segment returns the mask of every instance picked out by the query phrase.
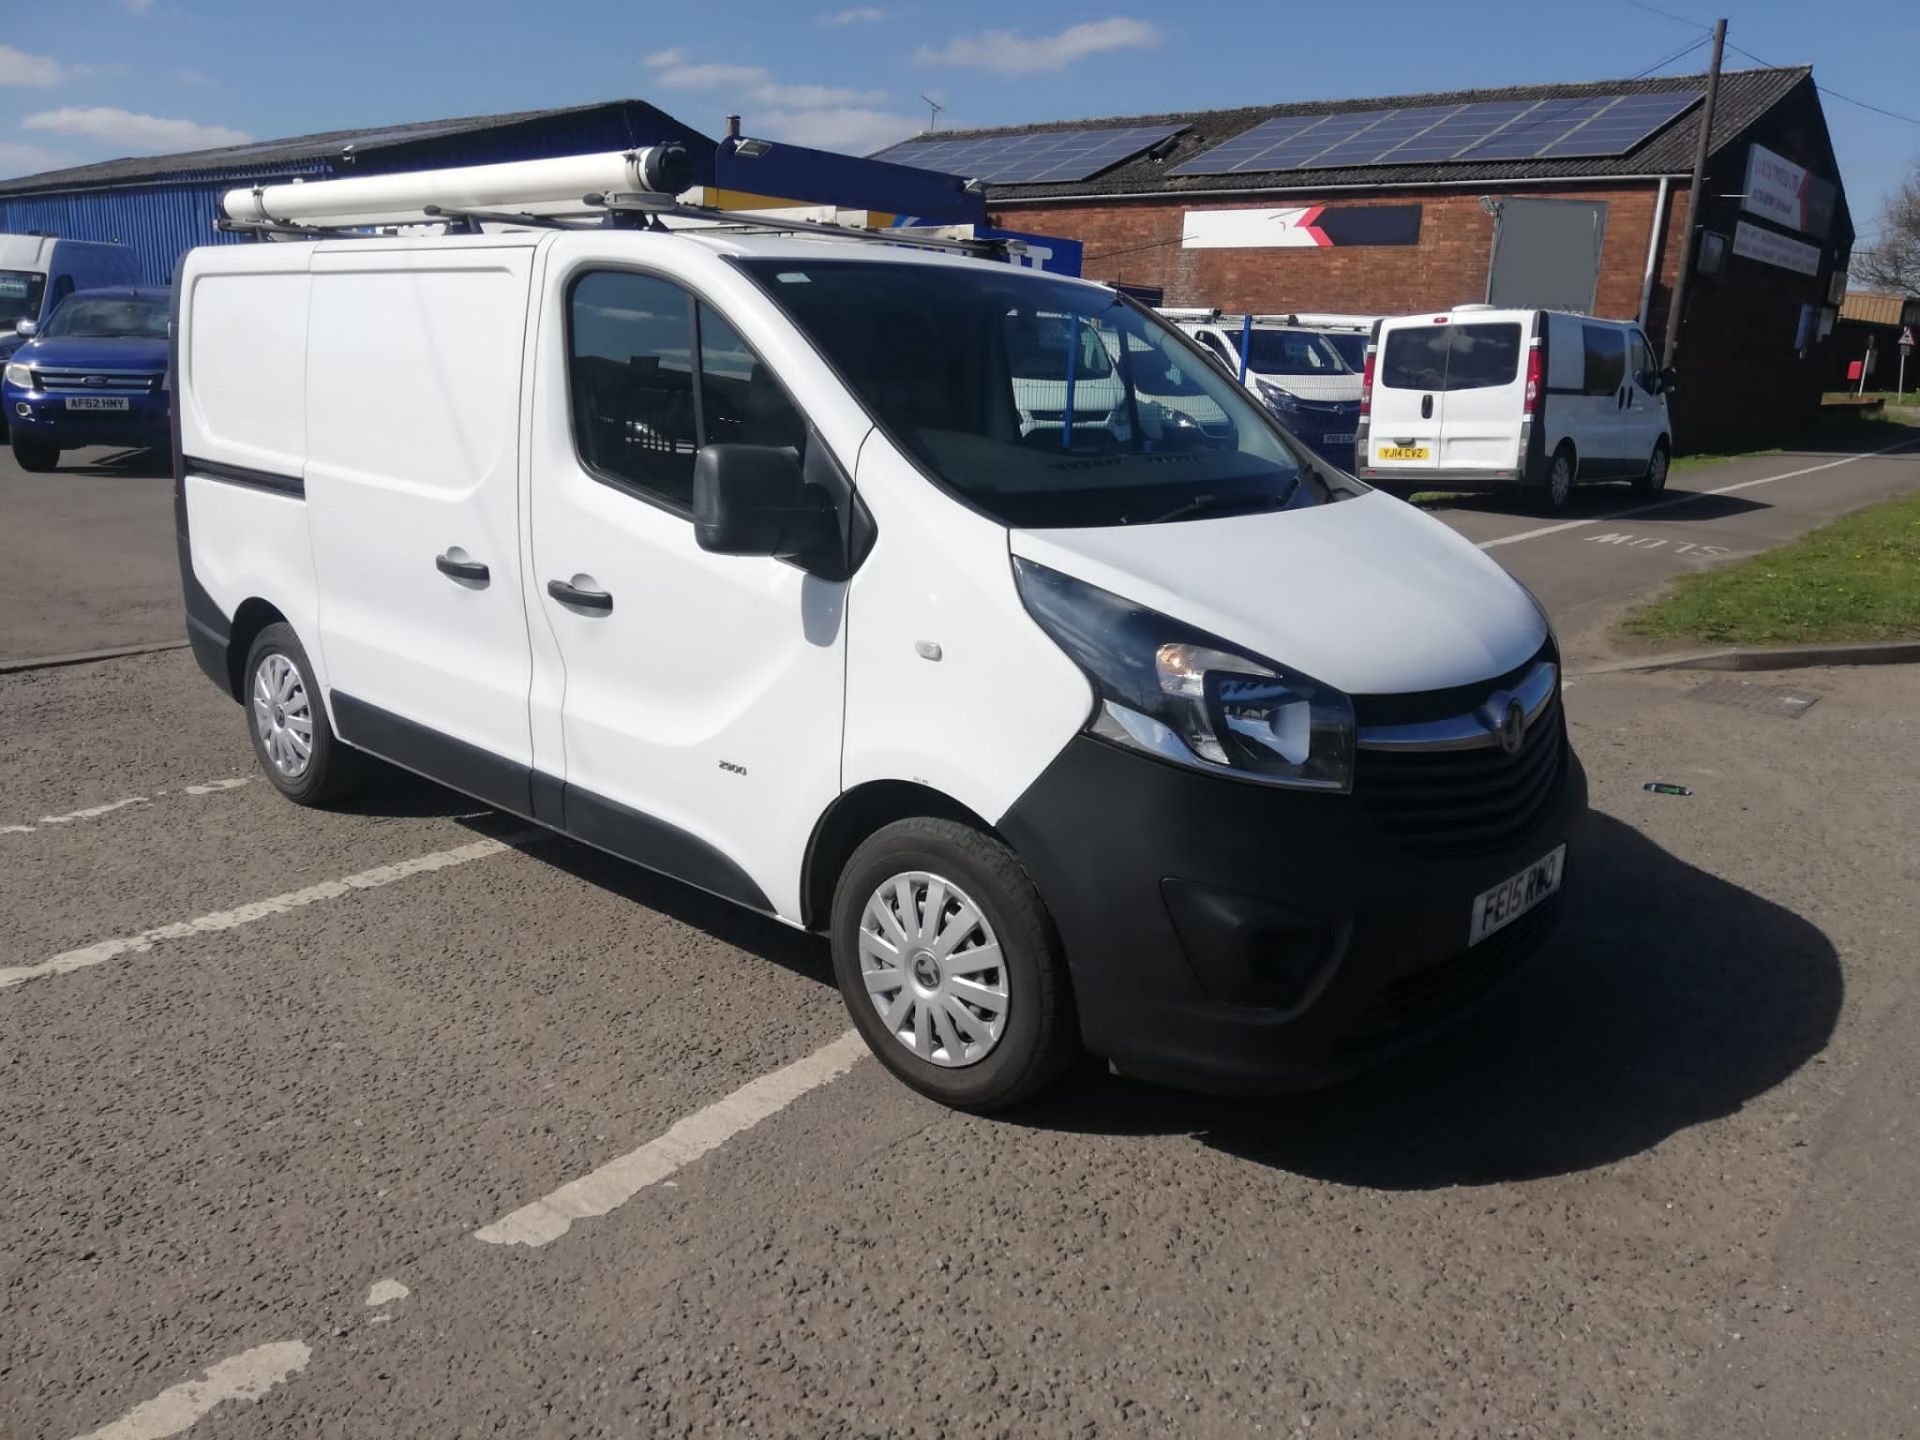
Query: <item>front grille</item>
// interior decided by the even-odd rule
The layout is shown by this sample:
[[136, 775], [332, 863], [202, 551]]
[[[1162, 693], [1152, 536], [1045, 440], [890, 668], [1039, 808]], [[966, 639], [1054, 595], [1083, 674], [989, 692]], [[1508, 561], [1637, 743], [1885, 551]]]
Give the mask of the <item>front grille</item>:
[[1475, 945], [1436, 964], [1395, 979], [1377, 992], [1356, 1018], [1340, 1042], [1346, 1048], [1359, 1048], [1419, 1029], [1472, 1006], [1513, 973], [1555, 921], [1565, 897], [1556, 896]]
[[50, 393], [86, 395], [121, 395], [154, 393], [163, 377], [163, 371], [34, 366], [32, 372], [37, 388]]
[[1526, 830], [1558, 791], [1567, 764], [1564, 719], [1557, 688], [1528, 729], [1516, 754], [1508, 755], [1495, 746], [1459, 750], [1405, 751], [1358, 750], [1353, 794], [1377, 826], [1412, 850], [1431, 853], [1472, 853], [1502, 848]]

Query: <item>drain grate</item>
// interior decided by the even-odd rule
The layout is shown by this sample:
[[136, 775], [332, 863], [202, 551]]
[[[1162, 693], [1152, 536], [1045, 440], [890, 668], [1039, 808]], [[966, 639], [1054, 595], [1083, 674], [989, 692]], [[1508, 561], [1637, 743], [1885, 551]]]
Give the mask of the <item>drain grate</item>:
[[1786, 719], [1797, 719], [1821, 699], [1819, 694], [1781, 686], [1765, 685], [1733, 680], [1715, 680], [1699, 685], [1687, 693], [1690, 699], [1730, 706]]

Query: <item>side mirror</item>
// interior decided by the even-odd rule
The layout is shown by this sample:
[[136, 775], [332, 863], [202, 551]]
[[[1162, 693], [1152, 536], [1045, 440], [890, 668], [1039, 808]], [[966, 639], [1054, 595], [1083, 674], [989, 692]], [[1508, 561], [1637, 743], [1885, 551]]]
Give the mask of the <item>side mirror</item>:
[[1657, 376], [1659, 392], [1663, 394], [1673, 392], [1677, 387], [1677, 371], [1670, 367], [1660, 371]]
[[36, 335], [39, 327], [34, 320], [22, 318], [16, 322], [15, 330], [18, 335], [24, 339], [30, 339]]
[[703, 447], [696, 455], [693, 480], [693, 513], [696, 541], [702, 549], [715, 553], [802, 561], [839, 541], [838, 521], [826, 497], [806, 484], [798, 458], [791, 448], [740, 444], [714, 444]]

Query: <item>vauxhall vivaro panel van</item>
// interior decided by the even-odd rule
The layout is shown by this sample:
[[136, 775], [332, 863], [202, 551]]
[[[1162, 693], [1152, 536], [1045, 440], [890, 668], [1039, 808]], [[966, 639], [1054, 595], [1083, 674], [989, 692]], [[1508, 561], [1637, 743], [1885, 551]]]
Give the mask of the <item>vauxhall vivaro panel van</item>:
[[[190, 639], [205, 672], [240, 703], [268, 780], [303, 804], [337, 796], [376, 756], [790, 924], [825, 932], [853, 1022], [896, 1075], [947, 1104], [990, 1109], [1034, 1092], [1083, 1045], [1128, 1073], [1224, 1090], [1300, 1088], [1353, 1071], [1468, 1010], [1538, 946], [1560, 910], [1586, 784], [1566, 738], [1554, 635], [1531, 596], [1482, 553], [1429, 517], [1310, 462], [1261, 407], [1171, 326], [1107, 287], [921, 248], [734, 231], [562, 225], [443, 236], [307, 238], [193, 250], [177, 281], [178, 524]], [[257, 213], [308, 223], [351, 180], [264, 191]], [[1057, 407], [1019, 398], [1036, 375], [1061, 388]], [[1098, 403], [1075, 400], [1091, 359]]]
[[1576, 483], [1627, 479], [1643, 494], [1664, 489], [1672, 449], [1666, 397], [1674, 376], [1659, 369], [1651, 346], [1637, 324], [1555, 312], [1463, 305], [1444, 313], [1396, 317], [1378, 322], [1364, 378], [1356, 474], [1379, 483], [1422, 489], [1518, 488], [1545, 510], [1564, 508]]

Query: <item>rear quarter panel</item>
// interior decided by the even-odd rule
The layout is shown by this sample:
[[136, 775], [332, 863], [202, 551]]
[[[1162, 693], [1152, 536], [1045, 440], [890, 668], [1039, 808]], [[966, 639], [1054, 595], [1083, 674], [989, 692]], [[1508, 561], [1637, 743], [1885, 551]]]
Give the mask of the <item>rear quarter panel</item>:
[[307, 649], [325, 693], [324, 661], [317, 645], [317, 591], [303, 498], [208, 477], [209, 463], [304, 481], [306, 344], [311, 245], [295, 243], [194, 250], [180, 274], [177, 403], [180, 416], [184, 500], [194, 575], [229, 620], [247, 598], [261, 598], [285, 615]]

